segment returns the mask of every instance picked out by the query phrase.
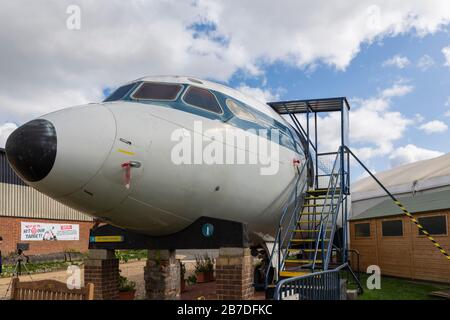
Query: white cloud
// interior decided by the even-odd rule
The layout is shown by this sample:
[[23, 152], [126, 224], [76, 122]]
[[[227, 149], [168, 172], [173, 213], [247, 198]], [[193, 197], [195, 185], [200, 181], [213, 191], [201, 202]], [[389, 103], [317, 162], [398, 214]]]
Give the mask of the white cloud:
[[414, 122], [417, 124], [423, 123], [425, 120], [424, 116], [419, 113], [418, 113], [414, 115]]
[[250, 87], [244, 84], [242, 84], [237, 88], [235, 88], [245, 94], [250, 96], [264, 103], [277, 100], [279, 99], [279, 93], [273, 93], [271, 90], [267, 89], [263, 89], [254, 87]]
[[446, 66], [450, 66], [450, 46], [446, 46], [448, 47], [444, 47], [442, 50], [443, 56], [444, 54], [445, 61], [444, 65]]
[[401, 97], [411, 92], [414, 88], [413, 86], [405, 84], [404, 81], [400, 81], [395, 83], [392, 87], [384, 89], [381, 93], [381, 98], [386, 98]]
[[448, 126], [443, 122], [439, 120], [434, 120], [423, 124], [424, 125], [419, 126], [419, 129], [422, 130], [428, 134], [436, 133], [440, 133], [444, 132], [448, 130]]
[[0, 148], [4, 148], [6, 143], [7, 139], [12, 132], [17, 128], [17, 125], [14, 123], [8, 123], [8, 122], [1, 125], [0, 126]]
[[382, 66], [394, 66], [398, 68], [402, 69], [409, 65], [410, 63], [409, 59], [405, 56], [402, 56], [398, 54], [391, 58], [386, 60], [382, 63]]
[[435, 64], [435, 63], [434, 59], [430, 56], [426, 54], [419, 59], [417, 65], [420, 70], [425, 71], [434, 66]]
[[409, 144], [405, 146], [398, 148], [394, 151], [393, 151], [389, 157], [391, 166], [395, 167], [400, 165], [436, 157], [443, 155], [443, 153], [441, 152], [427, 149], [418, 147], [412, 144]]
[[[147, 74], [187, 74], [197, 77], [226, 81], [238, 70], [253, 75], [263, 75], [264, 67], [268, 64], [280, 61], [289, 65], [307, 70], [324, 65], [343, 71], [364, 45], [409, 32], [422, 36], [439, 30], [450, 21], [450, 2], [437, 0], [423, 1], [354, 0], [343, 2], [286, 1], [282, 3], [266, 0], [255, 2], [233, 0], [220, 2], [208, 0], [186, 1], [162, 1], [76, 0], [81, 9], [81, 31], [66, 30], [67, 9], [72, 0], [48, 1], [44, 2], [17, 0], [2, 2], [0, 13], [0, 42], [2, 46], [0, 53], [0, 121], [12, 120], [20, 123], [38, 115], [63, 107], [100, 100], [104, 89]], [[308, 12], [299, 19], [298, 12]]]

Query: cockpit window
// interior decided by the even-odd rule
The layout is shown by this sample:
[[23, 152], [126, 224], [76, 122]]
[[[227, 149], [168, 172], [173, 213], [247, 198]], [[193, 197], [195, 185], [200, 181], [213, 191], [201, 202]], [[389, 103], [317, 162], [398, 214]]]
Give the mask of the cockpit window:
[[208, 111], [213, 112], [218, 114], [222, 114], [223, 112], [217, 100], [213, 94], [209, 90], [201, 88], [195, 87], [190, 87], [185, 94], [183, 98], [184, 102], [193, 106], [204, 109]]
[[161, 83], [157, 83], [147, 82], [142, 84], [139, 88], [132, 96], [132, 98], [140, 100], [162, 100], [171, 101], [176, 99], [178, 95], [182, 88], [182, 85], [177, 84]]
[[231, 111], [232, 111], [234, 115], [243, 120], [251, 121], [256, 123], [256, 119], [254, 115], [249, 112], [243, 107], [233, 100], [231, 99], [226, 99], [226, 104]]
[[122, 99], [135, 85], [137, 83], [130, 83], [132, 84], [125, 85], [117, 89], [109, 96], [103, 101], [105, 102], [114, 101]]

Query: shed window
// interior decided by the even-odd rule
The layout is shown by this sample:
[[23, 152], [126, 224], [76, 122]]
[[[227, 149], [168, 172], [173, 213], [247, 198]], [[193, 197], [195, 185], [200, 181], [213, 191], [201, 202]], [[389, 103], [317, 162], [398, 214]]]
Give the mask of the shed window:
[[183, 98], [184, 102], [193, 106], [212, 112], [220, 114], [223, 112], [215, 97], [210, 91], [202, 88], [194, 87], [190, 87], [187, 91]]
[[[446, 222], [446, 218], [443, 214], [439, 216], [425, 217], [418, 218], [419, 223], [423, 226], [425, 230], [429, 232], [430, 234], [435, 235], [445, 234], [447, 233]], [[421, 235], [422, 234], [419, 229], [419, 235]]]
[[358, 237], [370, 237], [370, 223], [357, 223], [359, 224], [355, 224], [355, 236]]
[[235, 115], [240, 119], [249, 121], [256, 122], [256, 120], [254, 116], [243, 107], [233, 100], [227, 98], [226, 103], [228, 107], [233, 113]]
[[154, 83], [148, 82], [142, 84], [137, 91], [133, 94], [133, 98], [143, 100], [164, 100], [168, 101], [175, 100], [182, 88], [182, 86], [177, 84], [159, 83]]
[[390, 220], [386, 221], [382, 221], [382, 235], [385, 236], [403, 236], [403, 225], [402, 220]]
[[114, 101], [122, 99], [135, 85], [137, 83], [130, 83], [132, 84], [125, 85], [117, 89], [109, 96], [103, 101], [105, 102]]

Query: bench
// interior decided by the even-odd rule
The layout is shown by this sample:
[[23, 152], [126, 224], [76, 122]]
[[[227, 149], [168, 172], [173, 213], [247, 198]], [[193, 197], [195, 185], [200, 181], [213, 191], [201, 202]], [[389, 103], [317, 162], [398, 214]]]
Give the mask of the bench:
[[19, 278], [15, 278], [12, 280], [11, 291], [11, 300], [93, 300], [94, 296], [94, 286], [92, 283], [88, 283], [84, 288], [76, 289], [69, 289], [66, 284], [55, 280], [44, 280], [25, 282], [20, 282]]

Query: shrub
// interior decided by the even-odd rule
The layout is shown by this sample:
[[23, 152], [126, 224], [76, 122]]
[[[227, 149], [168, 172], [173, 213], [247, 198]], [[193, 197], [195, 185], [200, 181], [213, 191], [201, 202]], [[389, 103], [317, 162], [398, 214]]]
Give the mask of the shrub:
[[119, 291], [122, 292], [127, 292], [134, 291], [135, 289], [136, 283], [130, 280], [123, 276], [119, 276]]
[[195, 273], [207, 272], [210, 272], [214, 270], [214, 265], [212, 260], [208, 255], [208, 254], [203, 255], [205, 256], [197, 256], [196, 254], [195, 260], [196, 258]]

